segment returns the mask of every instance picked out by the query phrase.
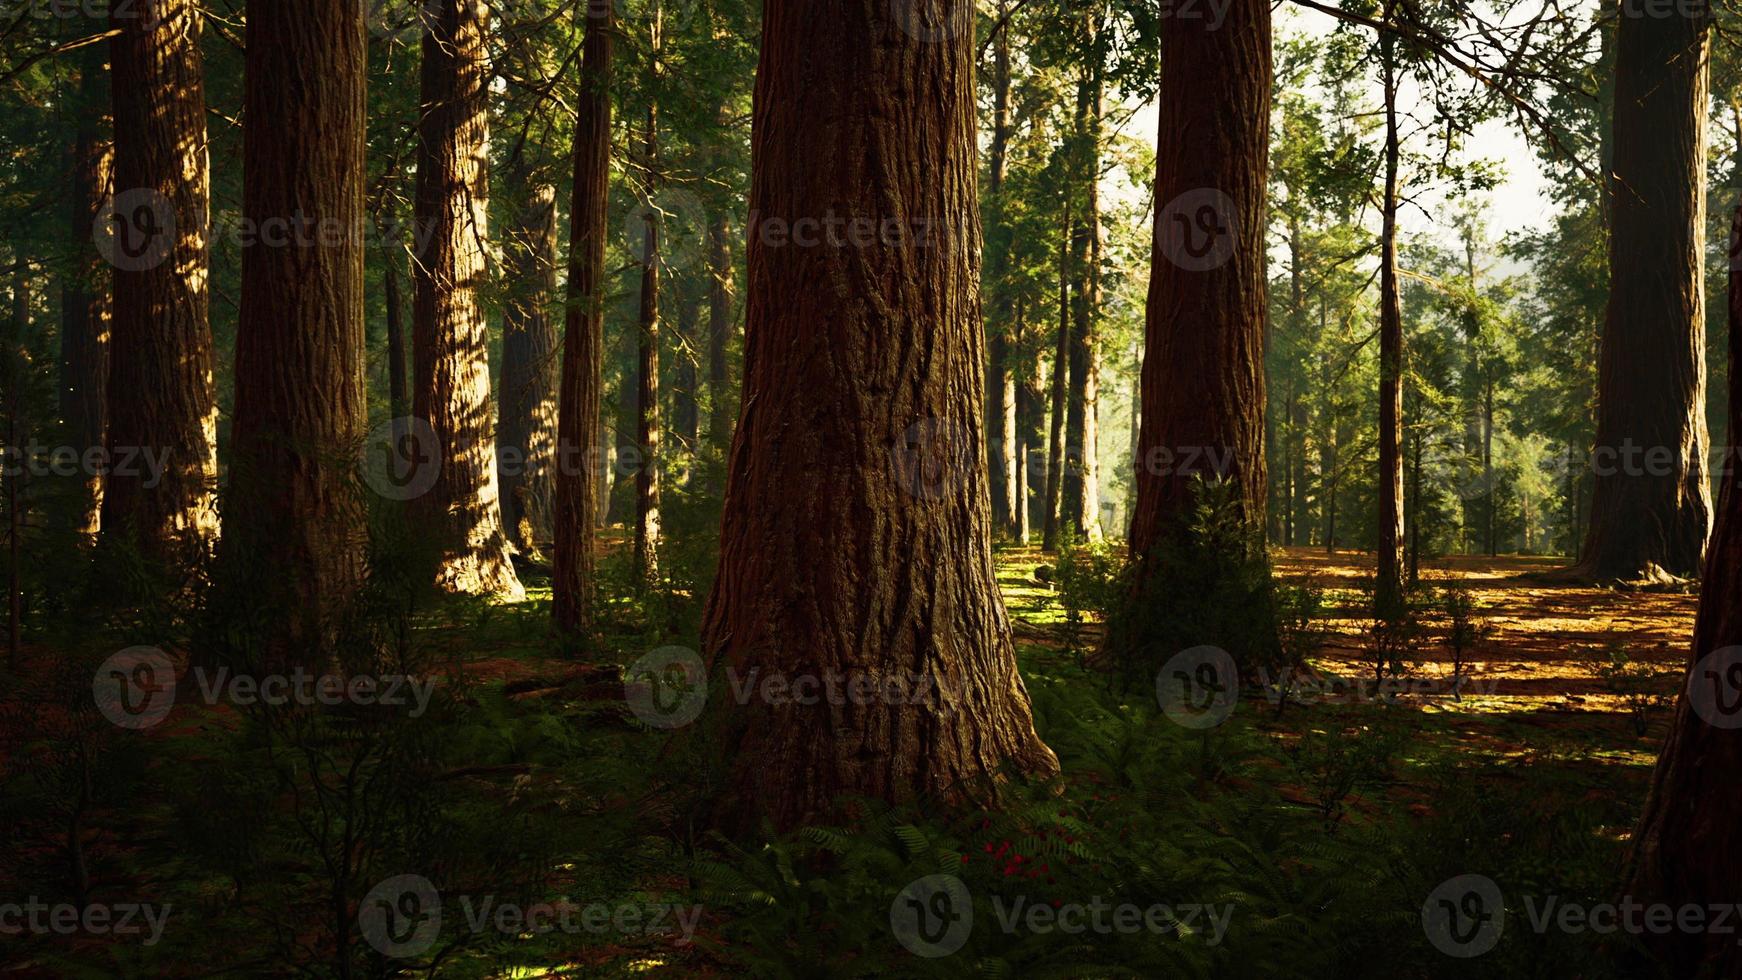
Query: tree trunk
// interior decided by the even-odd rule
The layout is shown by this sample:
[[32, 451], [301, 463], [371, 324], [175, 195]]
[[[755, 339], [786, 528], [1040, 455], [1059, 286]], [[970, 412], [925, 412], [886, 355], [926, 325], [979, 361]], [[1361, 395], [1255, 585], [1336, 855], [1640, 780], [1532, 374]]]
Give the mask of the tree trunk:
[[1594, 457], [1595, 492], [1579, 573], [1600, 579], [1651, 580], [1699, 575], [1709, 528], [1711, 504], [1706, 472], [1703, 240], [1705, 221], [1707, 83], [1711, 10], [1700, 0], [1661, 18], [1623, 5], [1617, 24], [1610, 253], [1611, 287], [1599, 366], [1599, 415]]
[[[715, 666], [858, 683], [872, 676], [905, 683], [909, 696], [823, 699], [813, 706], [768, 698], [731, 706], [723, 757], [730, 768], [714, 822], [732, 831], [755, 832], [764, 817], [779, 830], [839, 816], [842, 798], [962, 801], [1005, 772], [1055, 774], [1058, 762], [1035, 733], [993, 567], [981, 429], [985, 377], [978, 294], [980, 245], [976, 182], [972, 7], [943, 0], [925, 0], [904, 11], [846, 0], [767, 0], [756, 89], [749, 273], [744, 412], [732, 452], [719, 571], [705, 618], [704, 643]], [[902, 230], [865, 249], [776, 247], [759, 223], [822, 217], [831, 212]]]
[[[1742, 808], [1742, 685], [1737, 679], [1742, 670], [1742, 607], [1734, 599], [1742, 588], [1742, 487], [1735, 467], [1727, 467], [1710, 555], [1706, 565], [1689, 672], [1634, 840], [1627, 896], [1635, 901], [1706, 908], [1737, 901], [1737, 882], [1742, 880], [1742, 841], [1734, 831], [1735, 816]], [[1742, 975], [1742, 950], [1731, 935], [1697, 928], [1642, 936], [1674, 976], [1727, 977]], [[1729, 292], [1730, 431], [1742, 431], [1742, 288], [1742, 272], [1738, 271], [1738, 236], [1742, 236], [1742, 208], [1732, 220]]]
[[1066, 422], [1071, 320], [1070, 287], [1070, 209], [1067, 205], [1059, 249], [1059, 267], [1058, 324], [1051, 376], [1050, 424], [1045, 487], [1043, 534], [1043, 552], [1056, 552], [1059, 543], [1062, 503], [1063, 470], [1066, 457], [1064, 445]]
[[994, 52], [993, 99], [994, 104], [988, 188], [990, 203], [987, 236], [989, 263], [984, 287], [993, 291], [995, 302], [988, 330], [990, 351], [987, 393], [988, 466], [994, 533], [1016, 534], [1014, 455], [1015, 432], [1007, 416], [1013, 413], [1011, 290], [1005, 276], [1010, 262], [1011, 232], [1005, 215], [1004, 184], [1008, 146], [1011, 134], [1010, 111], [1011, 65], [1007, 0], [1001, 0]]
[[[1398, 86], [1394, 36], [1388, 32], [1380, 38], [1386, 129], [1384, 198], [1382, 204], [1378, 460], [1378, 496], [1375, 603], [1380, 612], [1395, 610], [1402, 599], [1404, 560], [1404, 488], [1401, 434], [1403, 399], [1403, 332], [1398, 274], [1397, 235], [1400, 154], [1397, 109]], [[1387, 4], [1385, 18], [1389, 23], [1392, 8]]]
[[394, 241], [384, 251], [384, 267], [390, 408], [395, 421], [401, 420], [411, 412], [405, 343], [403, 305], [399, 269], [400, 245]]
[[558, 430], [558, 454], [553, 581], [553, 616], [559, 632], [584, 637], [592, 631], [596, 531], [601, 509], [600, 482], [610, 479], [601, 429], [601, 396], [603, 377], [605, 259], [611, 139], [611, 86], [614, 26], [612, 4], [590, 4], [585, 7], [586, 30], [581, 63], [574, 150], [574, 167]]
[[486, 37], [489, 13], [482, 0], [436, 0], [425, 12], [415, 220], [419, 240], [413, 337], [417, 374], [414, 387], [414, 414], [428, 423], [437, 445], [421, 451], [440, 461], [432, 488], [414, 501], [421, 523], [440, 553], [435, 581], [448, 591], [518, 597], [524, 594], [509, 559], [496, 473], [496, 434], [488, 362], [488, 333], [480, 300], [486, 277], [488, 181], [486, 163], [488, 137]]
[[[1082, 198], [1071, 232], [1072, 264], [1074, 283], [1071, 312], [1073, 320], [1069, 349], [1070, 383], [1066, 422], [1066, 455], [1062, 487], [1062, 520], [1086, 540], [1099, 537], [1098, 435], [1097, 428], [1098, 374], [1095, 327], [1100, 311], [1099, 137], [1103, 111], [1100, 66], [1086, 66], [1078, 87], [1076, 112], [1077, 166]], [[1091, 39], [1098, 33], [1096, 14], [1087, 14]]]
[[[1142, 383], [1142, 432], [1130, 553], [1137, 564], [1135, 602], [1169, 587], [1155, 578], [1158, 553], [1189, 539], [1199, 483], [1228, 482], [1236, 515], [1258, 548], [1262, 548], [1266, 486], [1264, 446], [1265, 379], [1263, 359], [1267, 321], [1265, 234], [1271, 71], [1270, 6], [1260, 0], [1234, 0], [1219, 31], [1200, 20], [1176, 20], [1162, 35], [1155, 245], [1147, 307]], [[1146, 646], [1147, 638], [1131, 636], [1132, 647]], [[1150, 465], [1155, 458], [1171, 459], [1171, 465]]]
[[700, 316], [700, 298], [687, 286], [679, 290], [678, 315], [675, 325], [676, 342], [675, 389], [672, 396], [673, 406], [672, 435], [678, 444], [677, 448], [683, 453], [694, 453], [699, 448], [700, 428], [698, 379], [699, 371], [695, 356], [698, 324]]
[[305, 221], [340, 232], [309, 248], [272, 247], [265, 241], [244, 249], [235, 367], [236, 391], [223, 549], [230, 584], [244, 583], [252, 596], [272, 595], [298, 618], [289, 635], [310, 646], [331, 639], [332, 621], [361, 582], [368, 525], [353, 480], [355, 453], [368, 422], [364, 374], [364, 265], [367, 36], [361, 7], [349, 0], [257, 0], [248, 8], [245, 91], [246, 118], [273, 122], [248, 128], [244, 135], [244, 216], [255, 228]]
[[555, 490], [558, 360], [556, 329], [550, 311], [556, 287], [557, 218], [554, 186], [541, 182], [528, 188], [525, 173], [513, 183], [527, 193], [518, 224], [508, 237], [508, 287], [510, 295], [504, 317], [501, 426], [498, 468], [503, 516], [510, 544], [522, 555], [535, 557], [552, 537], [552, 504]]
[[661, 527], [661, 458], [662, 426], [659, 400], [661, 323], [660, 296], [661, 263], [660, 220], [652, 198], [657, 184], [658, 151], [657, 106], [648, 107], [644, 135], [644, 150], [648, 172], [648, 203], [643, 218], [644, 234], [638, 339], [636, 420], [637, 463], [633, 539], [633, 558], [638, 582], [646, 586], [657, 581]]
[[733, 323], [733, 294], [735, 285], [725, 213], [715, 213], [709, 229], [710, 267], [708, 303], [709, 339], [708, 389], [710, 406], [709, 439], [722, 453], [729, 447], [736, 406], [731, 390], [728, 359]]
[[149, 450], [164, 462], [160, 478], [147, 465], [115, 466], [107, 476], [101, 518], [104, 541], [134, 541], [144, 555], [168, 566], [185, 558], [187, 549], [206, 549], [216, 537], [216, 408], [209, 309], [209, 178], [199, 14], [190, 0], [159, 0], [153, 19], [115, 15], [111, 53], [115, 143], [115, 198], [105, 212], [113, 238], [106, 238], [114, 272], [114, 305], [107, 398], [109, 421], [107, 440], [113, 462]]
[[[61, 294], [59, 410], [68, 443], [83, 459], [87, 451], [104, 447], [107, 418], [105, 395], [109, 365], [111, 290], [100, 252], [93, 246], [92, 229], [111, 190], [113, 171], [112, 117], [104, 47], [95, 44], [78, 53], [79, 86], [76, 101], [77, 122], [71, 157], [70, 241], [75, 251], [75, 264]], [[104, 479], [97, 470], [85, 470], [76, 478], [83, 482], [77, 532], [93, 540], [99, 531]]]

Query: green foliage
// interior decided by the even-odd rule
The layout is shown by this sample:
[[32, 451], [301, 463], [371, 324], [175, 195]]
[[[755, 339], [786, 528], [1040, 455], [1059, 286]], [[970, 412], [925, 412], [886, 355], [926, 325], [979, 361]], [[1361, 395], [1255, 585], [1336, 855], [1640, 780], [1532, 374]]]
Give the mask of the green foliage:
[[1648, 733], [1654, 721], [1674, 707], [1680, 688], [1673, 682], [1681, 677], [1681, 671], [1665, 671], [1650, 663], [1636, 659], [1624, 643], [1614, 641], [1600, 648], [1590, 648], [1585, 651], [1585, 658], [1591, 670], [1602, 682], [1606, 691], [1620, 699], [1625, 706], [1635, 734], [1642, 738]]

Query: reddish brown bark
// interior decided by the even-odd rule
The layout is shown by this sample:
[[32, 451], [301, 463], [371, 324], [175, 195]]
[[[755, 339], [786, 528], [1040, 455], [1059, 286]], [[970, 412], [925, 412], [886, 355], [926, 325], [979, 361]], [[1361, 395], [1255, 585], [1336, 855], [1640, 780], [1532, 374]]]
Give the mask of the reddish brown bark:
[[[1401, 436], [1403, 405], [1403, 331], [1398, 273], [1397, 232], [1400, 151], [1397, 112], [1397, 85], [1394, 38], [1388, 33], [1380, 39], [1386, 129], [1384, 195], [1382, 209], [1380, 288], [1380, 332], [1378, 460], [1379, 464], [1375, 598], [1378, 610], [1386, 615], [1394, 615], [1403, 596], [1404, 536], [1404, 480]], [[1391, 16], [1388, 4], [1386, 18]]]
[[1595, 487], [1589, 526], [1577, 572], [1599, 579], [1648, 580], [1699, 574], [1712, 515], [1706, 457], [1703, 239], [1705, 224], [1706, 144], [1710, 11], [1703, 1], [1662, 12], [1623, 4], [1616, 22], [1610, 256], [1611, 286], [1599, 365], [1599, 412], [1593, 459]]
[[364, 187], [367, 35], [361, 7], [350, 0], [257, 0], [248, 8], [245, 95], [246, 118], [274, 123], [246, 128], [244, 140], [244, 217], [263, 230], [280, 221], [317, 229], [312, 239], [285, 246], [263, 238], [243, 249], [232, 459], [223, 549], [231, 581], [246, 581], [257, 595], [278, 595], [303, 623], [297, 636], [321, 636], [361, 582], [367, 531], [354, 465], [367, 419], [364, 377]]
[[413, 502], [421, 524], [440, 553], [436, 582], [443, 588], [456, 592], [518, 596], [524, 593], [510, 563], [496, 476], [496, 436], [487, 353], [488, 334], [480, 301], [486, 273], [488, 115], [486, 108], [488, 10], [482, 0], [439, 0], [425, 7], [415, 222], [419, 241], [413, 333], [416, 372], [413, 413], [428, 422], [439, 445], [422, 449], [441, 462], [432, 488]]
[[114, 304], [107, 399], [112, 460], [148, 449], [165, 461], [160, 480], [145, 465], [117, 466], [107, 477], [101, 520], [104, 541], [134, 541], [145, 555], [170, 562], [183, 556], [185, 548], [205, 548], [216, 536], [216, 411], [209, 311], [209, 177], [200, 37], [202, 20], [191, 0], [161, 0], [152, 8], [156, 18], [116, 16], [111, 51], [115, 125]]
[[643, 221], [642, 271], [638, 328], [636, 422], [638, 468], [636, 472], [633, 538], [633, 558], [638, 581], [647, 585], [657, 580], [661, 527], [661, 455], [662, 429], [660, 405], [661, 281], [660, 220], [652, 197], [658, 158], [657, 106], [648, 108], [644, 133], [644, 149], [649, 175], [649, 199]]
[[[1200, 20], [1175, 20], [1163, 31], [1156, 191], [1157, 225], [1147, 306], [1136, 502], [1129, 547], [1136, 563], [1135, 603], [1169, 589], [1169, 583], [1156, 581], [1157, 555], [1189, 540], [1200, 484], [1224, 481], [1231, 485], [1237, 519], [1262, 544], [1266, 487], [1264, 443], [1265, 390], [1263, 360], [1267, 318], [1265, 235], [1270, 96], [1272, 86], [1270, 7], [1261, 0], [1234, 0], [1219, 30]], [[1120, 640], [1135, 650], [1148, 646], [1147, 637], [1131, 635]]]
[[608, 474], [603, 463], [600, 406], [603, 377], [603, 296], [611, 133], [612, 5], [589, 3], [580, 72], [568, 256], [568, 275], [559, 400], [557, 488], [555, 506], [553, 605], [555, 624], [563, 633], [584, 634], [591, 631], [595, 564], [594, 545], [601, 498], [600, 483]]
[[[1742, 810], [1742, 663], [1742, 607], [1735, 599], [1742, 587], [1742, 486], [1733, 463], [1725, 471], [1716, 528], [1705, 568], [1690, 669], [1638, 828], [1626, 894], [1639, 902], [1706, 908], [1742, 901], [1742, 840], [1735, 832], [1735, 818]], [[1710, 930], [1677, 930], [1643, 936], [1648, 946], [1667, 963], [1672, 976], [1727, 977], [1742, 975], [1742, 949], [1732, 935]], [[1730, 432], [1742, 431], [1742, 214], [1739, 208], [1732, 219], [1729, 294]]]
[[[780, 829], [832, 816], [846, 794], [902, 802], [923, 798], [961, 799], [1005, 769], [1055, 774], [1058, 762], [1035, 734], [994, 574], [981, 427], [984, 375], [978, 291], [980, 245], [975, 158], [972, 7], [943, 0], [915, 3], [905, 30], [888, 5], [832, 0], [768, 0], [756, 87], [744, 410], [731, 455], [719, 573], [705, 619], [704, 644], [716, 668], [813, 677], [921, 679], [933, 695], [802, 704], [755, 698], [721, 707], [730, 723], [721, 748], [730, 773], [714, 821], [728, 829], [752, 833], [764, 816]], [[832, 214], [890, 229], [868, 247], [801, 248], [777, 232], [801, 219], [821, 220]]]

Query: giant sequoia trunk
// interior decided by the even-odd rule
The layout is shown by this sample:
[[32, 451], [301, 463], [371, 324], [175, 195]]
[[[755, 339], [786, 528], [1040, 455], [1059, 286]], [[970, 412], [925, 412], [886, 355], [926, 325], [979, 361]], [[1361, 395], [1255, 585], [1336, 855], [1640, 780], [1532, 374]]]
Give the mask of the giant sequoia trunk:
[[367, 418], [364, 378], [364, 188], [367, 36], [361, 8], [350, 0], [254, 0], [247, 19], [246, 118], [273, 122], [245, 131], [243, 215], [258, 227], [305, 220], [325, 230], [314, 247], [272, 247], [266, 240], [243, 249], [240, 313], [236, 346], [233, 450], [223, 546], [228, 578], [300, 617], [292, 635], [312, 641], [331, 626], [321, 621], [343, 607], [360, 581], [367, 534], [363, 508], [351, 475]]
[[116, 266], [107, 399], [109, 418], [107, 441], [113, 461], [149, 450], [164, 462], [161, 479], [144, 465], [117, 466], [107, 475], [101, 520], [104, 541], [132, 541], [153, 560], [174, 562], [189, 548], [205, 548], [216, 536], [216, 411], [209, 309], [209, 180], [199, 14], [191, 0], [159, 0], [150, 19], [117, 14], [112, 25], [118, 32], [111, 46], [115, 147], [115, 196], [109, 220], [111, 262]]
[[[898, 801], [963, 799], [1006, 768], [1043, 775], [1057, 772], [1057, 760], [1035, 734], [994, 572], [981, 430], [984, 370], [977, 282], [980, 250], [975, 158], [972, 6], [942, 0], [893, 7], [850, 0], [767, 0], [755, 101], [744, 410], [731, 455], [719, 573], [705, 618], [704, 643], [716, 669], [840, 681], [842, 696], [806, 704], [776, 697], [723, 706], [727, 779], [715, 822], [731, 830], [754, 832], [763, 816], [780, 829], [834, 817], [843, 795]], [[882, 229], [869, 248], [798, 248], [774, 231], [833, 214]], [[850, 696], [873, 677], [909, 695]]]
[[[109, 362], [111, 291], [103, 260], [92, 239], [92, 229], [111, 190], [113, 155], [107, 73], [103, 47], [93, 45], [78, 54], [79, 87], [76, 102], [77, 121], [70, 162], [69, 239], [75, 250], [75, 263], [61, 296], [59, 408], [68, 444], [83, 457], [88, 450], [102, 448], [108, 420], [105, 397]], [[98, 471], [81, 472], [79, 533], [88, 537], [98, 534], [103, 481]]]
[[1176, 565], [1162, 559], [1191, 545], [1194, 507], [1205, 484], [1226, 483], [1231, 523], [1243, 525], [1255, 551], [1262, 548], [1266, 483], [1264, 445], [1264, 354], [1267, 310], [1265, 234], [1270, 96], [1272, 85], [1270, 7], [1262, 0], [1234, 0], [1219, 30], [1200, 20], [1174, 20], [1162, 34], [1155, 244], [1147, 306], [1136, 504], [1129, 549], [1137, 565], [1129, 626], [1114, 646], [1117, 656], [1146, 655], [1164, 638], [1148, 635], [1143, 605], [1169, 594], [1178, 583], [1164, 581]]
[[1703, 240], [1705, 224], [1706, 126], [1710, 12], [1702, 0], [1663, 16], [1623, 4], [1617, 21], [1611, 183], [1610, 293], [1599, 367], [1599, 414], [1593, 459], [1595, 484], [1591, 517], [1578, 572], [1599, 579], [1645, 580], [1698, 575], [1706, 543], [1711, 509], [1706, 467]]
[[1382, 203], [1378, 459], [1379, 463], [1375, 599], [1377, 612], [1393, 616], [1403, 598], [1404, 536], [1404, 473], [1401, 434], [1403, 407], [1403, 334], [1397, 248], [1397, 215], [1399, 203], [1399, 145], [1395, 40], [1389, 32], [1380, 39], [1386, 130], [1384, 199]]
[[[1742, 840], [1735, 832], [1736, 815], [1742, 811], [1742, 654], [1742, 606], [1735, 600], [1742, 587], [1742, 476], [1730, 467], [1725, 474], [1694, 635], [1692, 664], [1637, 832], [1627, 896], [1641, 902], [1706, 908], [1742, 901]], [[1686, 929], [1645, 936], [1648, 945], [1670, 965], [1669, 975], [1681, 977], [1734, 977], [1742, 974], [1742, 950], [1731, 933]], [[1732, 220], [1729, 296], [1730, 429], [1742, 432], [1742, 272], [1736, 267], [1742, 252], [1742, 208]]]
[[413, 335], [416, 371], [413, 406], [415, 415], [427, 422], [437, 445], [419, 450], [440, 461], [432, 488], [414, 501], [421, 523], [439, 552], [436, 580], [445, 589], [464, 593], [519, 595], [523, 592], [510, 563], [497, 484], [495, 422], [487, 357], [488, 336], [480, 301], [486, 274], [487, 189], [486, 34], [489, 13], [482, 0], [437, 0], [425, 9], [415, 221], [419, 241]]
[[522, 555], [533, 556], [552, 536], [552, 505], [555, 489], [558, 364], [557, 337], [550, 309], [556, 286], [557, 221], [554, 186], [540, 182], [529, 187], [525, 173], [515, 183], [524, 189], [526, 198], [507, 244], [508, 286], [511, 292], [504, 318], [499, 471], [503, 516], [510, 541]]
[[587, 4], [574, 145], [574, 166], [559, 407], [553, 584], [553, 613], [557, 628], [564, 633], [585, 635], [592, 629], [596, 527], [602, 496], [599, 485], [609, 475], [603, 459], [600, 409], [603, 378], [603, 297], [611, 131], [612, 5]]

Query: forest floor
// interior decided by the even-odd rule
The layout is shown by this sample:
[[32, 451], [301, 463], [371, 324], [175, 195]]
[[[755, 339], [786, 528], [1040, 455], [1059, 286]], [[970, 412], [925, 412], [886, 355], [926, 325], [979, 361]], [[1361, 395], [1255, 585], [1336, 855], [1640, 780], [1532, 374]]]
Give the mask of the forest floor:
[[[1229, 722], [1213, 732], [1184, 731], [1158, 712], [1154, 692], [1116, 692], [1082, 662], [1099, 640], [1098, 624], [1069, 615], [1038, 548], [1001, 548], [996, 561], [1039, 731], [1064, 765], [1061, 794], [964, 822], [908, 816], [981, 896], [1009, 886], [1007, 869], [979, 866], [997, 843], [1084, 865], [1057, 886], [1066, 896], [1101, 892], [1155, 898], [1216, 884], [1242, 897], [1242, 921], [1256, 924], [1198, 962], [1150, 942], [1096, 949], [1117, 975], [1185, 974], [1217, 963], [1258, 976], [1273, 954], [1305, 976], [1454, 976], [1464, 964], [1425, 947], [1419, 901], [1434, 884], [1473, 870], [1500, 880], [1511, 896], [1549, 891], [1599, 900], [1611, 893], [1683, 675], [1698, 597], [1574, 586], [1542, 577], [1561, 563], [1545, 557], [1443, 558], [1422, 571], [1430, 588], [1461, 582], [1493, 633], [1467, 661], [1455, 691], [1443, 617], [1425, 611], [1421, 643], [1400, 674], [1376, 688], [1366, 650], [1371, 556], [1292, 548], [1272, 553], [1278, 579], [1321, 591], [1326, 641], [1285, 704], [1268, 692], [1247, 692]], [[855, 851], [824, 835], [701, 861], [658, 774], [670, 765], [663, 736], [629, 719], [616, 666], [565, 660], [548, 641], [549, 587], [532, 578], [526, 603], [458, 603], [420, 613], [413, 634], [458, 694], [438, 798], [418, 804], [463, 807], [490, 834], [499, 802], [533, 792], [553, 826], [573, 834], [572, 873], [629, 902], [679, 896], [707, 907], [695, 945], [647, 935], [521, 949], [507, 939], [459, 949], [448, 972], [463, 976], [785, 975], [749, 943], [753, 937], [789, 936], [781, 961], [868, 969], [884, 946], [895, 951], [891, 975], [911, 975], [885, 934], [890, 891], [937, 861], [871, 829], [856, 832], [884, 850]], [[276, 858], [267, 887], [243, 889], [210, 870], [233, 859], [231, 806], [210, 799], [212, 780], [234, 778], [217, 748], [239, 727], [235, 711], [178, 703], [165, 724], [139, 738], [105, 729], [68, 741], [138, 755], [146, 795], [95, 801], [79, 819], [101, 893], [160, 887], [253, 943], [273, 937], [259, 922], [304, 915], [323, 872], [306, 854]], [[64, 776], [76, 790], [81, 769], [39, 764], [67, 756], [39, 707], [0, 715], [0, 816], [18, 817], [14, 858], [0, 861], [0, 885], [52, 880], [66, 821]], [[140, 960], [102, 941], [25, 949], [20, 975], [193, 975], [207, 943], [178, 932]], [[613, 606], [608, 644], [624, 664], [692, 629], [696, 596]], [[1485, 964], [1535, 971], [1547, 964], [1602, 963], [1583, 938], [1518, 932]], [[993, 934], [976, 935], [970, 966], [996, 961], [1015, 971], [1086, 954]], [[307, 920], [312, 939], [273, 943], [260, 961], [228, 950], [219, 971], [333, 956], [317, 915]], [[160, 861], [147, 843], [192, 836], [216, 855]], [[1271, 936], [1298, 934], [1323, 947], [1307, 966], [1297, 945], [1277, 952]], [[1234, 837], [1271, 840], [1256, 856], [1225, 857]], [[190, 806], [214, 809], [206, 831], [178, 829]], [[67, 693], [87, 699], [90, 673], [72, 673]], [[1033, 824], [1038, 811], [1062, 824], [1054, 840]], [[260, 849], [292, 830], [274, 826], [246, 846]], [[1215, 851], [1210, 871], [1181, 856]], [[829, 937], [852, 928], [861, 949]], [[779, 879], [760, 878], [778, 857]]]

